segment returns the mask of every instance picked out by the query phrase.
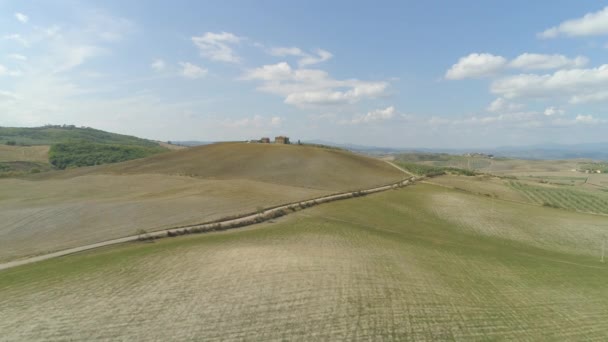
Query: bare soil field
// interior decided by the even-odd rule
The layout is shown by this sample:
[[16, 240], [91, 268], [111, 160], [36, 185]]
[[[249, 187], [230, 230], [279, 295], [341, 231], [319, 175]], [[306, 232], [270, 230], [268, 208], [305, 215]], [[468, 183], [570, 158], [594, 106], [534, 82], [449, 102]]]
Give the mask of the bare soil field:
[[607, 265], [599, 262], [599, 244], [606, 233], [605, 218], [502, 201], [491, 204], [484, 197], [424, 184], [325, 205], [291, 215], [277, 221], [239, 230], [159, 240], [154, 243], [134, 243], [41, 262], [0, 272], [0, 328], [4, 340], [203, 340], [208, 341], [267, 340], [309, 341], [314, 340], [395, 340], [406, 341], [433, 340], [566, 340], [603, 341], [608, 333]]

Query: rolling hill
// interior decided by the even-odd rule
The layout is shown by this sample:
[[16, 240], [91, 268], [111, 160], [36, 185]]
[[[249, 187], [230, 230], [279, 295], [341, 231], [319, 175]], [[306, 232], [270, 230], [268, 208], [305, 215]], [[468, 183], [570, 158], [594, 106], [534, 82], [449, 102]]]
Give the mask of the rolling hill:
[[337, 192], [367, 188], [400, 180], [404, 177], [401, 172], [384, 162], [348, 152], [305, 146], [298, 146], [227, 143], [169, 152], [126, 162], [35, 174], [22, 179], [0, 179], [0, 262], [13, 259], [131, 235], [138, 229], [152, 231], [178, 226], [206, 222], [240, 214], [255, 212], [259, 208], [308, 199]]
[[221, 180], [242, 179], [331, 191], [353, 190], [385, 184], [397, 181], [403, 177], [402, 173], [390, 165], [382, 161], [345, 151], [300, 145], [251, 144], [244, 143], [220, 143], [191, 148], [121, 163], [71, 170], [65, 173], [52, 174], [48, 176], [64, 178], [95, 174], [118, 174], [123, 175], [146, 174], [156, 174], [186, 176], [198, 178]]

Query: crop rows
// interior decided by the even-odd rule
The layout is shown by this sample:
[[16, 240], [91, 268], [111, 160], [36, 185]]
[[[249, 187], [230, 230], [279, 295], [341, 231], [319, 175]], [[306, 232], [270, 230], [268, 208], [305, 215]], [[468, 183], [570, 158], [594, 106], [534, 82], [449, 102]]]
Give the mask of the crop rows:
[[531, 201], [535, 203], [551, 207], [570, 209], [585, 212], [608, 214], [608, 196], [598, 193], [593, 193], [572, 189], [556, 187], [547, 187], [535, 186], [510, 180], [509, 185], [513, 188], [521, 192]]

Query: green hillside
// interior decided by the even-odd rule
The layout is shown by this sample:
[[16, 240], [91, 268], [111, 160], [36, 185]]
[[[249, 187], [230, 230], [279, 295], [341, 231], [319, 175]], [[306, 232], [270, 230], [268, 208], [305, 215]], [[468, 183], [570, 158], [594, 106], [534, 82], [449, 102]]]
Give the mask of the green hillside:
[[52, 125], [40, 127], [0, 127], [0, 142], [5, 144], [13, 142], [18, 145], [52, 145], [58, 143], [65, 143], [75, 141], [85, 141], [93, 143], [112, 144], [140, 146], [150, 147], [159, 146], [156, 142], [136, 137], [107, 132], [87, 127], [76, 127], [72, 125]]
[[63, 169], [71, 167], [90, 166], [118, 162], [146, 157], [154, 154], [168, 151], [168, 149], [153, 141], [130, 136], [107, 132], [91, 128], [77, 127], [70, 125], [48, 125], [50, 126], [28, 128], [12, 127], [0, 127], [0, 162], [37, 162], [38, 166], [32, 163], [22, 165], [31, 165], [29, 169], [25, 167], [16, 168], [6, 163], [0, 170], [0, 176], [16, 176], [37, 171], [44, 171], [54, 168]]

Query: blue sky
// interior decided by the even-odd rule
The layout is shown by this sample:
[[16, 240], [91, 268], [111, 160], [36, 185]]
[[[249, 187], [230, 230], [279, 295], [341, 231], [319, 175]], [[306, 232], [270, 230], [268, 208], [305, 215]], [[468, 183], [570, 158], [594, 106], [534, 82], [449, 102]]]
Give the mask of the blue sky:
[[393, 2], [331, 1], [171, 1], [0, 1], [0, 126], [34, 126], [46, 124], [74, 124], [161, 140], [233, 140], [285, 134], [297, 139], [314, 139], [397, 147], [487, 147], [544, 143], [575, 143], [607, 141], [608, 115], [608, 4], [595, 1], [397, 1]]

